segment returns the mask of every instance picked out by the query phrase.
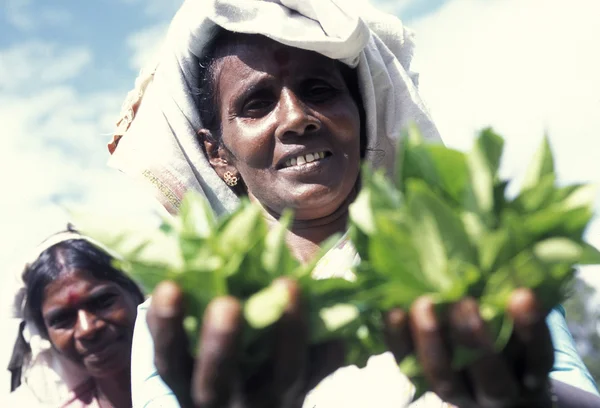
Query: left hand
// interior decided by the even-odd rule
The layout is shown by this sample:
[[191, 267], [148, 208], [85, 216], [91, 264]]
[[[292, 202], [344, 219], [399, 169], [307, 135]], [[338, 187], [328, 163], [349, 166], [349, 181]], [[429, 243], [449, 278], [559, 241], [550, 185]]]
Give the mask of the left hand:
[[[408, 313], [398, 309], [392, 310], [386, 314], [386, 334], [388, 346], [399, 362], [413, 349], [423, 368], [425, 376], [432, 390], [444, 401], [462, 408], [552, 407], [548, 384], [548, 375], [553, 365], [554, 352], [550, 334], [545, 319], [547, 312], [542, 309], [533, 292], [527, 289], [516, 289], [511, 296], [508, 312], [514, 321], [514, 330], [512, 338], [504, 351], [495, 352], [491, 338], [479, 313], [479, 306], [475, 300], [466, 298], [452, 305], [444, 318], [436, 316], [433, 302], [427, 297], [419, 298]], [[480, 351], [481, 355], [477, 360], [462, 370], [454, 370], [451, 365], [453, 347], [458, 345]]]

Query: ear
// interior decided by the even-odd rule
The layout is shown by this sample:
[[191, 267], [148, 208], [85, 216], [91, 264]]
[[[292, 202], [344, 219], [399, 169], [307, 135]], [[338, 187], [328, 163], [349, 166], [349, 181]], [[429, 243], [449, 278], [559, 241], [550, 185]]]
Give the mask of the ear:
[[199, 142], [203, 145], [209, 162], [217, 174], [223, 179], [226, 172], [230, 172], [236, 175], [239, 174], [237, 170], [232, 164], [227, 150], [214, 137], [208, 129], [201, 129], [198, 133]]

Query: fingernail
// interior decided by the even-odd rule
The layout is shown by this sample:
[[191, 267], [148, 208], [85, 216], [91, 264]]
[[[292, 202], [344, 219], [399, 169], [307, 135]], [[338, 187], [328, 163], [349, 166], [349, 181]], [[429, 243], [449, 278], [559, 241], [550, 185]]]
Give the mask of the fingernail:
[[536, 322], [540, 319], [540, 312], [539, 314], [537, 299], [531, 290], [520, 288], [515, 290], [511, 296], [509, 304], [510, 310], [515, 317], [518, 318], [518, 321], [524, 324], [532, 324]]
[[241, 317], [241, 307], [239, 303], [235, 298], [227, 296], [228, 297], [217, 298], [210, 303], [207, 309], [207, 319], [211, 327], [216, 330], [223, 331], [231, 331], [239, 325]]
[[414, 302], [413, 307], [413, 316], [417, 317], [419, 323], [419, 327], [423, 330], [433, 331], [438, 329], [438, 323], [433, 302], [429, 298], [425, 297], [421, 297]]
[[407, 315], [405, 311], [399, 308], [395, 308], [388, 311], [384, 316], [385, 321], [388, 327], [388, 328], [396, 330], [404, 327], [407, 319]]
[[177, 285], [172, 282], [162, 282], [155, 290], [151, 302], [154, 313], [158, 316], [164, 318], [171, 318], [180, 314], [181, 312], [181, 300], [182, 295]]

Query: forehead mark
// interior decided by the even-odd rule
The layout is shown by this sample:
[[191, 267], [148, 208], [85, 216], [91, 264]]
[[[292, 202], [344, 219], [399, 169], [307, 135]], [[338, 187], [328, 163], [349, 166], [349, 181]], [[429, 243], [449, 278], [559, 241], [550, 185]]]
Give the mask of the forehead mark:
[[280, 75], [285, 76], [289, 75], [288, 64], [289, 66], [290, 58], [289, 50], [282, 48], [276, 49], [273, 54], [273, 57], [278, 66], [280, 70]]
[[80, 299], [80, 297], [78, 293], [73, 289], [69, 289], [69, 291], [67, 293], [67, 303], [70, 307], [74, 306], [79, 303]]

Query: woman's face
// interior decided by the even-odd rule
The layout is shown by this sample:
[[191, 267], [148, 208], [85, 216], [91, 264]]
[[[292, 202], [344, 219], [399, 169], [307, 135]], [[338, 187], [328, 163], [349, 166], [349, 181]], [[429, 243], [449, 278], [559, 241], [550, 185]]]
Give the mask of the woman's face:
[[116, 283], [96, 279], [90, 274], [83, 271], [75, 271], [61, 276], [46, 287], [42, 310], [42, 314], [51, 343], [59, 352], [71, 360], [83, 366], [92, 377], [102, 377], [113, 375], [129, 368], [132, 337], [137, 308], [134, 297]]
[[293, 48], [259, 36], [244, 36], [217, 63], [215, 88], [218, 96], [223, 145], [227, 149], [220, 149], [220, 156], [237, 170], [247, 187], [250, 198], [258, 201], [269, 210], [278, 213], [287, 208], [294, 208], [297, 219], [307, 220], [321, 218], [331, 214], [345, 202], [354, 188], [359, 173], [360, 159], [360, 122], [358, 108], [348, 89], [337, 62], [317, 53]]

